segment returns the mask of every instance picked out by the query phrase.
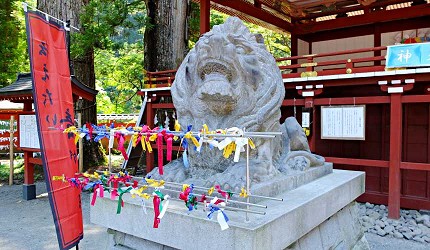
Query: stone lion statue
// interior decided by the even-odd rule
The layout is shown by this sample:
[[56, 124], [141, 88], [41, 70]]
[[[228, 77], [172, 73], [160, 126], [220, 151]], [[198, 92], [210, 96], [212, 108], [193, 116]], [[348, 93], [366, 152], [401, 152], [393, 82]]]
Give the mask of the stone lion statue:
[[[251, 181], [256, 183], [268, 180], [279, 174], [294, 171], [301, 171], [313, 166], [324, 164], [324, 158], [311, 153], [303, 130], [294, 118], [289, 118], [281, 125], [279, 121], [281, 117], [280, 108], [285, 95], [285, 90], [280, 71], [273, 57], [267, 50], [261, 35], [251, 33], [241, 20], [235, 17], [229, 17], [223, 25], [214, 26], [212, 30], [202, 36], [185, 58], [178, 70], [171, 90], [173, 102], [176, 108], [178, 121], [183, 129], [192, 124], [194, 132], [200, 130], [205, 123], [211, 130], [235, 127], [249, 131], [281, 131], [282, 135], [272, 139], [253, 139], [257, 149], [250, 151]], [[185, 168], [182, 159], [178, 159], [164, 166], [165, 170], [163, 176], [158, 176], [158, 170], [154, 169], [150, 174], [154, 177], [177, 182], [191, 182], [197, 185], [206, 185], [221, 184], [225, 188], [237, 188], [243, 186], [245, 182], [246, 157], [242, 152], [240, 162], [233, 162], [232, 157], [225, 159], [220, 150], [203, 147], [200, 152], [195, 151], [193, 145], [189, 145], [188, 152], [189, 167]]]

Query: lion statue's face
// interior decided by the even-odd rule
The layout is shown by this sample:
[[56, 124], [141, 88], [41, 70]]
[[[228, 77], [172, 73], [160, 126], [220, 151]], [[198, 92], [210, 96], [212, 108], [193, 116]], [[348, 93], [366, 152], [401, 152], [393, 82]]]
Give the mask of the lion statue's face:
[[267, 50], [261, 38], [249, 32], [248, 28], [237, 18], [228, 18], [225, 24], [215, 26], [212, 30], [201, 37], [194, 48], [189, 52], [178, 70], [172, 89], [173, 101], [178, 113], [178, 120], [184, 128], [191, 124], [198, 130], [205, 123], [212, 129], [234, 127], [245, 128], [252, 131], [273, 130], [273, 122], [279, 125], [280, 111], [280, 106], [284, 96], [284, 88], [280, 71], [273, 57]]

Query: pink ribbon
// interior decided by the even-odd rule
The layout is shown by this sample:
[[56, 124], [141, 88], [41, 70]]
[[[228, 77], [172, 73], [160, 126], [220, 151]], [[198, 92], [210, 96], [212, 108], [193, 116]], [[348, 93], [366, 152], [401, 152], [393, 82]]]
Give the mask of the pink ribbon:
[[230, 195], [226, 192], [222, 190], [221, 191], [220, 185], [215, 185], [214, 187], [218, 192], [222, 196], [226, 199], [229, 199], [230, 197]]
[[153, 199], [154, 211], [154, 221], [153, 228], [158, 228], [159, 222], [160, 224], [160, 219], [158, 217], [160, 213], [159, 207], [160, 203], [160, 198], [156, 195], [155, 194]]
[[167, 134], [166, 136], [165, 134], [165, 139], [167, 143], [167, 161], [171, 161], [172, 159], [173, 142], [173, 134]]
[[158, 132], [157, 139], [158, 163], [159, 174], [162, 175], [163, 175], [163, 147], [163, 139], [165, 132], [165, 130], [162, 130], [159, 134]]
[[91, 206], [94, 206], [96, 201], [97, 195], [97, 188], [99, 191], [99, 197], [103, 198], [104, 196], [104, 192], [103, 185], [99, 184], [97, 184], [94, 189], [93, 195], [92, 197]]
[[125, 160], [128, 160], [128, 156], [125, 150], [124, 146], [125, 138], [124, 134], [120, 133], [121, 132], [116, 132], [115, 135], [115, 137], [118, 141], [118, 150], [120, 150]]

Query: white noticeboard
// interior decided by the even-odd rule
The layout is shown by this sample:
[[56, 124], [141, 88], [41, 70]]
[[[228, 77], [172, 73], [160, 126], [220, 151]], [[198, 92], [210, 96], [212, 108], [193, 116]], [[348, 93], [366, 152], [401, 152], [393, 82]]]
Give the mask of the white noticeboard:
[[321, 139], [330, 139], [353, 140], [365, 140], [365, 105], [358, 105], [354, 106], [321, 106]]
[[36, 116], [34, 115], [20, 115], [19, 118], [19, 136], [20, 146], [21, 148], [25, 148], [40, 149], [38, 133], [37, 129]]

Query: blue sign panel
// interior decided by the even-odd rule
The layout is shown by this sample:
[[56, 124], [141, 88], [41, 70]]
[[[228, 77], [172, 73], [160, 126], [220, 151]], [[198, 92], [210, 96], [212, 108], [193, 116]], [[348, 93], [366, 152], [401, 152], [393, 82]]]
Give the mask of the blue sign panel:
[[389, 68], [414, 67], [426, 66], [430, 66], [430, 43], [419, 43], [415, 44], [408, 44], [400, 45], [388, 46], [387, 50], [387, 54], [386, 67]]

